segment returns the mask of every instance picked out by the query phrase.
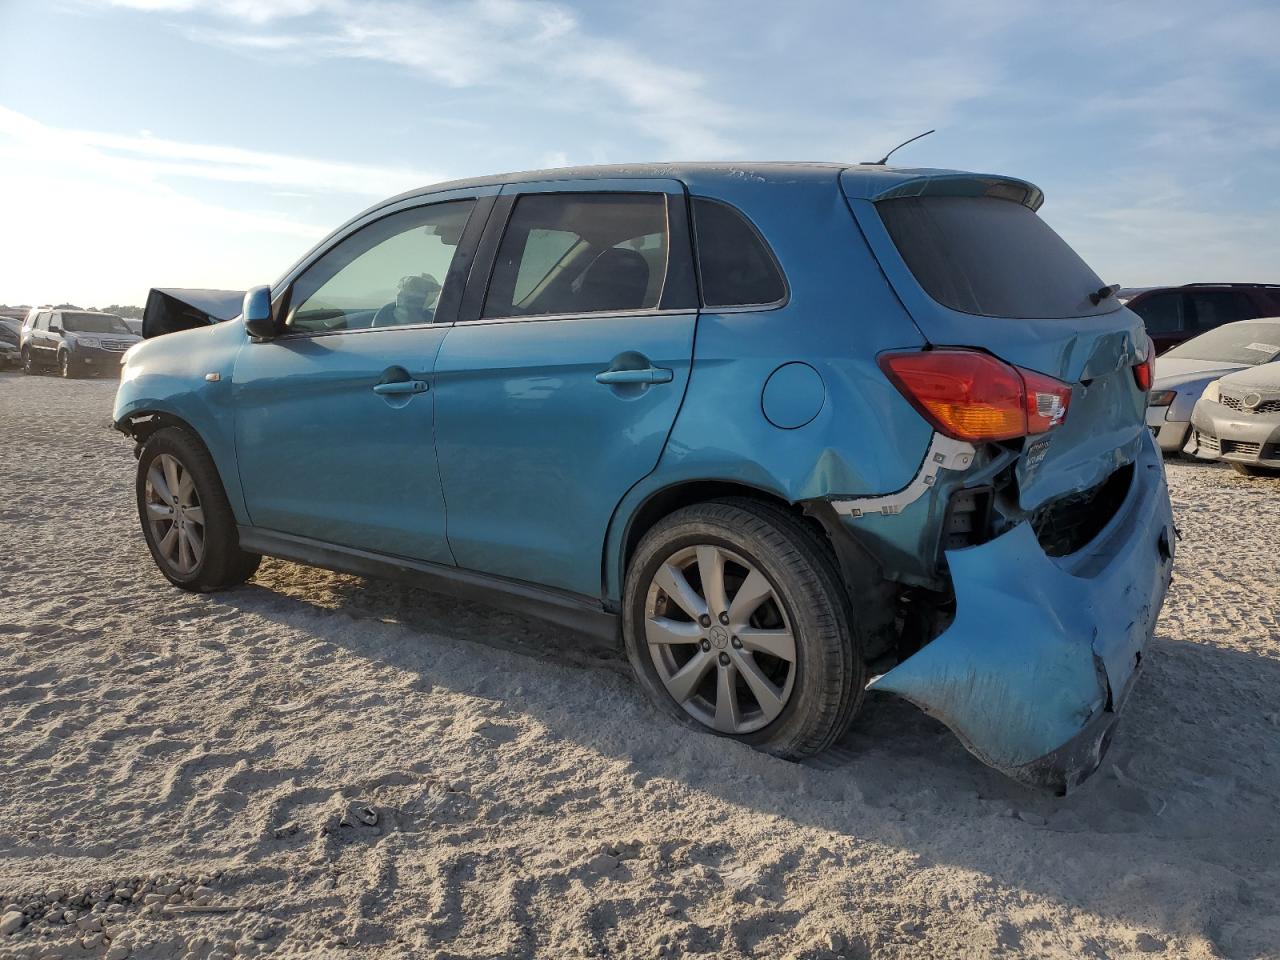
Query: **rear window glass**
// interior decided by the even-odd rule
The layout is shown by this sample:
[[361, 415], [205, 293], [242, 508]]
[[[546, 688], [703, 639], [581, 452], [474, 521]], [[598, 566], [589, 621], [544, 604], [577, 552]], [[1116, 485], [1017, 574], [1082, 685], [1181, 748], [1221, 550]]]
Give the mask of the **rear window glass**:
[[1280, 322], [1242, 322], [1222, 326], [1193, 338], [1171, 349], [1161, 356], [1165, 357], [1256, 365], [1271, 362], [1280, 356]]
[[786, 288], [777, 263], [759, 233], [736, 209], [722, 202], [696, 197], [692, 204], [697, 246], [698, 265], [704, 305], [714, 307], [772, 304], [785, 298]]
[[1107, 313], [1121, 308], [1118, 299], [1108, 298], [1095, 305], [1088, 297], [1104, 285], [1102, 281], [1036, 213], [1020, 203], [989, 197], [939, 197], [890, 199], [876, 206], [898, 251], [924, 290], [940, 304], [963, 313], [1006, 318], [1062, 318]]

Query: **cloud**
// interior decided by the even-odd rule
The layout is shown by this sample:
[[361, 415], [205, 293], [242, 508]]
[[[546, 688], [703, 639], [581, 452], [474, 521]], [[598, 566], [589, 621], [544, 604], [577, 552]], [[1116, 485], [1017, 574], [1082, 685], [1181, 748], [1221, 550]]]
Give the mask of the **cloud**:
[[249, 52], [265, 51], [306, 61], [329, 58], [363, 59], [395, 64], [450, 88], [497, 88], [569, 114], [579, 113], [637, 130], [672, 151], [693, 157], [733, 154], [737, 148], [729, 131], [743, 119], [742, 114], [709, 93], [704, 76], [688, 67], [656, 59], [626, 41], [590, 33], [569, 8], [543, 0], [429, 0], [415, 4], [371, 0], [107, 0], [115, 6], [188, 15], [181, 27], [192, 37]]
[[188, 143], [156, 137], [145, 131], [136, 136], [50, 127], [0, 105], [0, 134], [27, 149], [92, 166], [96, 173], [110, 175], [133, 183], [193, 179], [289, 188], [296, 191], [337, 193], [378, 198], [445, 179], [437, 173], [407, 168], [328, 161], [210, 144]]
[[[0, 232], [0, 261], [4, 266], [2, 299], [17, 302], [141, 303], [149, 285], [241, 287], [272, 280], [329, 228], [271, 210], [273, 188], [313, 198], [335, 192], [379, 196], [425, 182], [422, 173], [321, 161], [145, 136], [134, 137], [52, 127], [0, 105], [0, 181], [20, 188], [0, 191], [0, 222], [11, 228]], [[187, 191], [194, 180], [234, 183], [241, 192], [233, 206], [215, 203]], [[290, 208], [306, 208], [295, 199]]]

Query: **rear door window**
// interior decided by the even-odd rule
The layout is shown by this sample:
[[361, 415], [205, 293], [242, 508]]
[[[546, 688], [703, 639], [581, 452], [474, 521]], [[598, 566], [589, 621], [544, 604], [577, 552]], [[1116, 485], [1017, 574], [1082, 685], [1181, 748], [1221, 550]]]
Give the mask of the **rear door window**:
[[739, 211], [725, 203], [704, 198], [693, 198], [692, 206], [703, 305], [710, 307], [765, 305], [779, 302], [786, 297], [786, 285], [776, 260], [758, 231]]
[[1177, 292], [1162, 292], [1153, 294], [1140, 300], [1135, 304], [1131, 304], [1130, 308], [1141, 317], [1149, 334], [1155, 335], [1181, 333], [1187, 326], [1184, 295]]
[[1253, 318], [1257, 313], [1247, 295], [1237, 291], [1217, 290], [1219, 291], [1196, 291], [1187, 293], [1193, 312], [1195, 328], [1199, 330], [1213, 329], [1226, 323]]
[[939, 304], [964, 313], [1003, 318], [1065, 318], [1113, 312], [1121, 306], [1114, 297], [1093, 304], [1089, 297], [1104, 283], [1072, 249], [1035, 212], [1020, 203], [993, 197], [935, 197], [892, 198], [875, 205], [898, 251], [923, 289]]
[[573, 193], [523, 195], [516, 203], [498, 251], [482, 314], [485, 318], [637, 311], [658, 308], [667, 269], [668, 247], [666, 200], [663, 194]]

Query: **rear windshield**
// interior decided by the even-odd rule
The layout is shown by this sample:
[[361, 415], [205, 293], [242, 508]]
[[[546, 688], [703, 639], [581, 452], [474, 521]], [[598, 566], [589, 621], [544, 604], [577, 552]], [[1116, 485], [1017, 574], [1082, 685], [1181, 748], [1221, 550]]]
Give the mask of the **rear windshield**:
[[64, 329], [71, 332], [129, 334], [130, 330], [120, 317], [113, 315], [82, 313], [63, 313], [62, 318]]
[[1020, 203], [991, 197], [947, 197], [897, 198], [879, 202], [876, 207], [901, 256], [925, 291], [940, 304], [963, 313], [1006, 318], [1065, 318], [1107, 313], [1121, 308], [1114, 296], [1093, 304], [1088, 296], [1103, 287], [1103, 282], [1083, 261], [1036, 213]]
[[1250, 321], [1229, 324], [1216, 328], [1182, 343], [1164, 353], [1165, 357], [1257, 365], [1271, 362], [1280, 357], [1280, 322], [1257, 322]]

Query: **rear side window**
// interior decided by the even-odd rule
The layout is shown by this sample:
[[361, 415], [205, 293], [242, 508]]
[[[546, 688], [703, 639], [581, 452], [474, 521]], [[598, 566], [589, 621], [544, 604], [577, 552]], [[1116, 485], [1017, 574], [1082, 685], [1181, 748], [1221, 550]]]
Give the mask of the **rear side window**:
[[1185, 303], [1183, 295], [1176, 292], [1160, 292], [1143, 298], [1135, 304], [1130, 304], [1130, 309], [1137, 313], [1142, 320], [1148, 333], [1157, 335], [1179, 333], [1187, 328], [1184, 309]]
[[499, 249], [483, 308], [483, 317], [508, 317], [633, 311], [658, 308], [667, 271], [668, 241], [666, 199], [664, 194], [573, 193], [524, 195], [517, 201]]
[[725, 203], [704, 198], [694, 198], [692, 204], [698, 267], [704, 305], [710, 307], [761, 305], [776, 303], [786, 298], [786, 286], [776, 260], [755, 227], [736, 209]]
[[894, 198], [877, 204], [878, 211], [898, 251], [923, 289], [940, 304], [963, 313], [1006, 318], [1065, 318], [1113, 312], [1121, 306], [1113, 297], [1094, 305], [1088, 297], [1104, 285], [1098, 276], [1035, 212], [1017, 202], [990, 197], [936, 197]]

